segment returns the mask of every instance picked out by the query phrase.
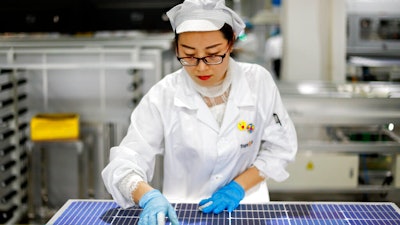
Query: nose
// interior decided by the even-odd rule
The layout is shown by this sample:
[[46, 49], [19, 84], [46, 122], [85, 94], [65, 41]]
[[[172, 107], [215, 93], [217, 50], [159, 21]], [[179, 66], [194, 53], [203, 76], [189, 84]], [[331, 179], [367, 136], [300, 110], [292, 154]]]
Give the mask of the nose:
[[197, 69], [201, 71], [204, 70], [205, 70], [209, 67], [208, 66], [203, 60], [199, 60], [199, 62], [197, 66]]

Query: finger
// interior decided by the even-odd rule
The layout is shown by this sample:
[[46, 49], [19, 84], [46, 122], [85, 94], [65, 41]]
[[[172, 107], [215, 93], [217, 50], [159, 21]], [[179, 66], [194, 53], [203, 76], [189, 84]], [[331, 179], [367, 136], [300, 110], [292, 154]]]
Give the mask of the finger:
[[164, 212], [161, 212], [157, 213], [157, 225], [165, 225], [165, 214]]
[[225, 209], [226, 209], [226, 205], [225, 204], [221, 204], [217, 206], [213, 209], [213, 213], [215, 214], [219, 214], [220, 213]]
[[178, 217], [177, 216], [176, 212], [172, 207], [172, 206], [168, 208], [168, 217], [172, 225], [179, 225]]
[[145, 225], [157, 225], [157, 214], [153, 214], [148, 217], [149, 219], [148, 218], [148, 223]]
[[212, 205], [213, 203], [213, 201], [209, 201], [204, 204], [201, 204], [198, 209], [201, 211], [204, 211], [204, 209]]
[[204, 206], [206, 207], [202, 207], [202, 212], [207, 213], [209, 213], [213, 211], [214, 209], [218, 204], [214, 203], [216, 202], [211, 201], [205, 205]]
[[143, 216], [141, 215], [139, 219], [139, 221], [138, 225], [147, 225], [148, 224], [147, 220], [148, 222], [148, 217], [147, 216]]
[[210, 199], [212, 198], [207, 198], [209, 199], [204, 199], [199, 202], [199, 206], [203, 205], [212, 200]]
[[224, 209], [224, 207], [220, 206], [218, 206], [214, 208], [213, 213], [216, 214], [217, 214], [221, 213]]
[[231, 212], [237, 207], [236, 204], [232, 203], [228, 205], [227, 210], [229, 212]]

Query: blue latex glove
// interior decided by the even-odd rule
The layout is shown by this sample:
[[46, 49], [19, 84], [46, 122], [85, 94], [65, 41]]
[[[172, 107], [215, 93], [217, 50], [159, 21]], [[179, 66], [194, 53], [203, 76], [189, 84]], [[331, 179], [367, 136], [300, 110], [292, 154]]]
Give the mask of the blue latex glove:
[[240, 202], [245, 196], [245, 190], [235, 181], [230, 182], [230, 183], [216, 191], [210, 198], [202, 200], [199, 204], [201, 209], [204, 213], [208, 213], [212, 212], [216, 214], [221, 212], [226, 209], [230, 212], [237, 208]]
[[166, 216], [168, 217], [172, 225], [180, 225], [175, 211], [172, 206], [164, 196], [157, 190], [152, 190], [143, 195], [139, 202], [139, 206], [143, 208], [138, 225], [164, 225]]

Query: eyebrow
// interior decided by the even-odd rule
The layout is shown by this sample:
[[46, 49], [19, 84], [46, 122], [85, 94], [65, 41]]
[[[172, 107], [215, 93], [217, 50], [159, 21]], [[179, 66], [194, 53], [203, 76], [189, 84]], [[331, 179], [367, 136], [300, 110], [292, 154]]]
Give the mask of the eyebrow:
[[[216, 47], [222, 45], [222, 43], [218, 43], [210, 46], [208, 46], [204, 49], [211, 49]], [[195, 50], [195, 48], [184, 44], [181, 44], [182, 47], [190, 49]]]

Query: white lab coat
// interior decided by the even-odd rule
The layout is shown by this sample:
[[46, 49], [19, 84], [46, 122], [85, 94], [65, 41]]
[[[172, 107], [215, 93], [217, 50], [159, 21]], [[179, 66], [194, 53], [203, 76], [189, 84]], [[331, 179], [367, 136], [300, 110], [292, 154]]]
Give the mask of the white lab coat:
[[[168, 75], [155, 85], [143, 98], [131, 115], [131, 122], [127, 134], [119, 145], [111, 149], [110, 156], [110, 161], [102, 173], [105, 186], [116, 202], [123, 207], [128, 207], [134, 204], [129, 199], [125, 199], [118, 188], [118, 184], [125, 175], [133, 171], [143, 177], [146, 182], [152, 180], [156, 154], [164, 155], [164, 163], [163, 194], [172, 202], [197, 202], [212, 195], [215, 191], [228, 183], [248, 168], [254, 165], [268, 177], [278, 181], [282, 181], [289, 177], [285, 169], [287, 163], [294, 160], [297, 149], [297, 139], [294, 126], [282, 103], [277, 87], [268, 71], [259, 65], [244, 63], [239, 63], [230, 58], [229, 71], [232, 76], [232, 85], [221, 128], [199, 94], [191, 86], [190, 77], [183, 68]], [[269, 202], [269, 196], [266, 181], [246, 193], [244, 202]], [[242, 121], [253, 125], [253, 131], [239, 129], [238, 124]], [[274, 113], [278, 115], [279, 121], [273, 117]]]

